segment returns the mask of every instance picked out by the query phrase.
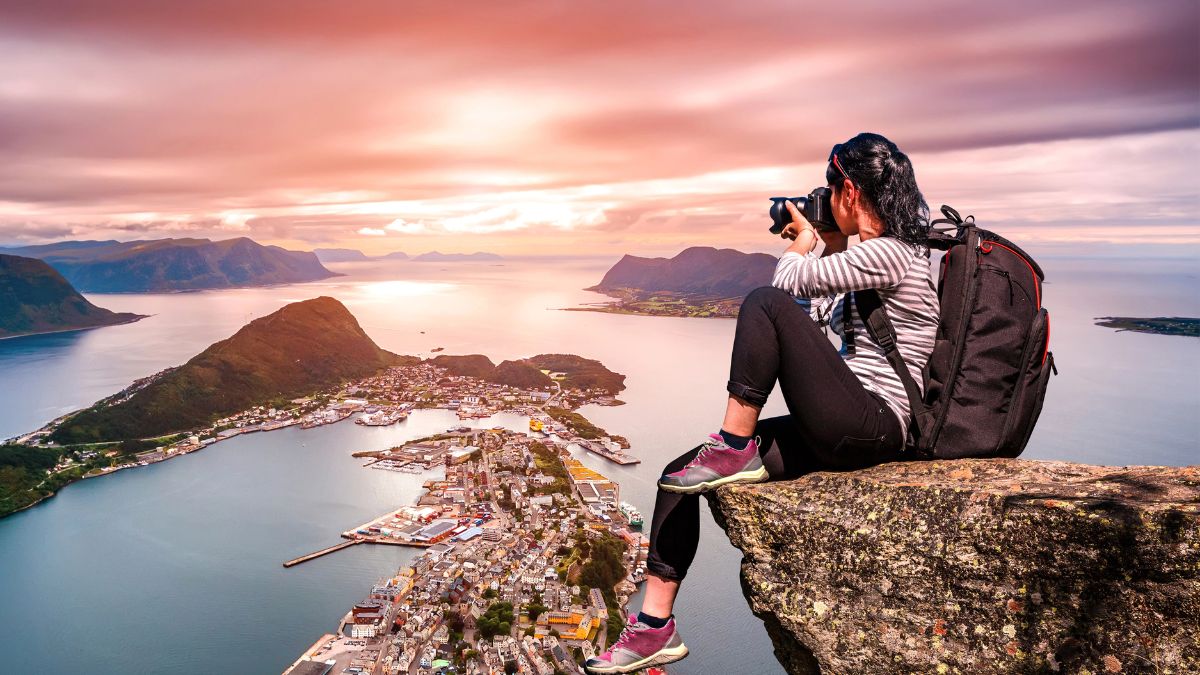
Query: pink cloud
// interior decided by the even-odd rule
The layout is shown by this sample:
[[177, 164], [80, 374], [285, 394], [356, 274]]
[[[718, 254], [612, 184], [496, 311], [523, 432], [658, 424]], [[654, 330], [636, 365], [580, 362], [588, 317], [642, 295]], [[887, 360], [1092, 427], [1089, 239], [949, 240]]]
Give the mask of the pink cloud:
[[[756, 246], [741, 230], [759, 215], [767, 193], [807, 188], [831, 144], [863, 130], [885, 132], [913, 155], [931, 203], [947, 192], [960, 204], [1036, 204], [1021, 212], [996, 213], [1013, 224], [1102, 228], [1118, 210], [1134, 214], [1135, 226], [1178, 227], [1194, 222], [1197, 189], [1186, 182], [1148, 179], [1194, 173], [1195, 134], [1200, 118], [1200, 5], [1167, 2], [1143, 7], [1114, 2], [873, 4], [803, 8], [784, 2], [692, 3], [686, 9], [646, 2], [617, 11], [605, 2], [421, 4], [389, 2], [185, 2], [68, 0], [0, 6], [0, 240], [108, 236], [130, 231], [220, 236], [234, 226], [260, 239], [304, 245], [393, 241], [413, 235], [442, 250], [477, 247], [458, 235], [486, 237], [499, 249], [573, 250], [585, 242], [597, 250], [705, 242]], [[1070, 157], [1093, 164], [1077, 175]]]

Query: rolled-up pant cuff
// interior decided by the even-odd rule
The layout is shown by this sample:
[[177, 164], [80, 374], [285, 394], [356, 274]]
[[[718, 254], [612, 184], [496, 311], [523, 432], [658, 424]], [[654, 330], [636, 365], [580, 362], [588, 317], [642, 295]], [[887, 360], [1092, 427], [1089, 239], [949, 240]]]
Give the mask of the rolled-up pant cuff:
[[770, 392], [758, 389], [730, 380], [727, 384], [727, 391], [757, 407], [761, 408], [765, 406]]
[[652, 557], [647, 560], [647, 571], [656, 576], [672, 581], [682, 581], [688, 570], [677, 571], [674, 567], [658, 561]]

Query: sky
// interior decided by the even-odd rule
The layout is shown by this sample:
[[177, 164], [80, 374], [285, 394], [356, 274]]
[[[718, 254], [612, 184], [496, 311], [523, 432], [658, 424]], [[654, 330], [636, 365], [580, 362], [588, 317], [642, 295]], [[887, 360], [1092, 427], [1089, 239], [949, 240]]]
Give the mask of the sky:
[[778, 252], [782, 243], [767, 233], [769, 196], [804, 194], [821, 183], [830, 146], [864, 130], [885, 134], [910, 156], [929, 205], [950, 204], [1012, 239], [1065, 246], [1146, 241], [1193, 248], [1200, 243], [1200, 4], [1194, 0], [943, 2], [565, 2], [438, 2], [291, 0], [61, 0], [0, 2], [0, 245], [79, 239], [246, 236], [291, 248], [346, 247], [370, 252], [483, 251], [511, 254], [672, 254], [693, 244]]

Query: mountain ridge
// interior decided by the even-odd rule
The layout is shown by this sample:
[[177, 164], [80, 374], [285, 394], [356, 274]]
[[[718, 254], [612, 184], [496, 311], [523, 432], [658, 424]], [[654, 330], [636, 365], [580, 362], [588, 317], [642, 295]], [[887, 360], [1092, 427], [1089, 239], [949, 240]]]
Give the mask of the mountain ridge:
[[171, 238], [129, 241], [101, 240], [70, 241], [4, 249], [0, 252], [42, 259], [56, 269], [81, 292], [113, 293], [181, 291], [247, 287], [321, 280], [339, 275], [325, 268], [314, 253], [260, 244], [246, 236], [222, 240], [195, 238]]

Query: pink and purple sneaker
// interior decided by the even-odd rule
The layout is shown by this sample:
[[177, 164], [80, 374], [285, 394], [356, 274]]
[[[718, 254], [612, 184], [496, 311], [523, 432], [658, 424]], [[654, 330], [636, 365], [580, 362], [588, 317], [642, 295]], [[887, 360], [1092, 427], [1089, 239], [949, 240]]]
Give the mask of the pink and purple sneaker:
[[605, 652], [586, 661], [585, 670], [592, 674], [631, 673], [647, 668], [667, 664], [680, 660], [688, 654], [688, 650], [676, 630], [676, 621], [672, 617], [663, 628], [653, 628], [644, 623], [637, 621], [627, 624], [614, 644]]
[[666, 491], [680, 493], [701, 493], [729, 483], [761, 482], [767, 480], [768, 474], [759, 455], [757, 439], [751, 439], [743, 450], [738, 450], [728, 445], [719, 434], [710, 434], [697, 453], [696, 457], [679, 471], [663, 475], [658, 482], [660, 488]]

